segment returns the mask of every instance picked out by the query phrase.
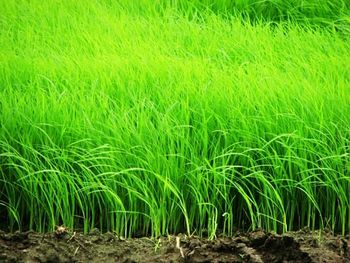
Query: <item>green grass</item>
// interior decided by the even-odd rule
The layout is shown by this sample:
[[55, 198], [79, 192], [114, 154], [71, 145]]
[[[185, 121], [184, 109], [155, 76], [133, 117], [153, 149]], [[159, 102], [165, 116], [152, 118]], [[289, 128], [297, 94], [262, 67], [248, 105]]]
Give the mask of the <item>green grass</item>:
[[[62, 224], [71, 228], [83, 227], [86, 232], [95, 227], [129, 236], [140, 233], [154, 236], [179, 232], [214, 235], [221, 231], [230, 236], [237, 229], [251, 230], [260, 227], [268, 230], [285, 231], [307, 226], [311, 228], [329, 228], [344, 234], [350, 231], [350, 41], [348, 33], [349, 5], [344, 1], [290, 1], [266, 1], [249, 5], [242, 1], [197, 1], [172, 1], [171, 6], [165, 1], [0, 1], [0, 214], [5, 216], [11, 230], [29, 228], [44, 232]], [[290, 9], [306, 3], [310, 3], [310, 8]], [[274, 5], [277, 10], [265, 7]]]

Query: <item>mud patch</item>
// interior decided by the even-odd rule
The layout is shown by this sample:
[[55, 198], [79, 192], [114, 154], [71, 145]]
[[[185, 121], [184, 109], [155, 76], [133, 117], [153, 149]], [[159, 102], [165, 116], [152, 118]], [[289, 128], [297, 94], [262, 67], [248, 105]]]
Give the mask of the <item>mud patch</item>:
[[58, 232], [43, 234], [32, 232], [16, 233], [10, 234], [0, 231], [0, 262], [29, 262], [33, 263], [46, 262], [178, 262], [221, 262], [280, 263], [323, 262], [327, 263], [334, 262], [350, 262], [349, 239], [335, 236], [330, 233], [305, 231], [291, 232], [284, 235], [278, 235], [261, 231], [256, 231], [248, 233], [239, 233], [233, 237], [223, 237], [213, 240], [209, 240], [183, 235], [164, 237], [156, 239], [145, 238], [123, 239], [112, 233], [101, 234], [96, 230], [88, 235], [69, 232], [62, 230]]

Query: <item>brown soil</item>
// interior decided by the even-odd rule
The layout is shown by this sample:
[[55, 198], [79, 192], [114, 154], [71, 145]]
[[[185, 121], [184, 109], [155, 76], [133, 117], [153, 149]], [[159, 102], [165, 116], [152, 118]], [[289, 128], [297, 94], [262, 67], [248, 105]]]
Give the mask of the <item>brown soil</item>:
[[282, 235], [258, 231], [238, 234], [233, 237], [222, 237], [211, 241], [195, 237], [190, 237], [183, 235], [164, 237], [157, 239], [144, 238], [130, 239], [122, 239], [111, 233], [100, 234], [97, 230], [88, 235], [68, 232], [63, 228], [59, 228], [56, 232], [44, 234], [29, 232], [8, 234], [0, 231], [0, 262], [29, 262], [33, 263], [40, 262], [135, 262], [243, 262], [260, 263], [264, 262], [273, 263], [282, 262], [280, 263], [323, 262], [327, 263], [334, 262], [350, 262], [350, 244], [349, 239], [327, 233], [314, 232], [303, 230]]

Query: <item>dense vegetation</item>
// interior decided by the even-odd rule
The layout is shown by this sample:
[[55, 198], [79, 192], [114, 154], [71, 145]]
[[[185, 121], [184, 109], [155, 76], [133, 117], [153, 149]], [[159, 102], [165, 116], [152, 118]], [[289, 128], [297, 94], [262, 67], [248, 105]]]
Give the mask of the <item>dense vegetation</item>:
[[43, 231], [51, 230], [62, 224], [71, 228], [83, 227], [85, 232], [94, 227], [114, 231], [124, 236], [139, 234], [161, 235], [180, 231], [214, 236], [219, 230], [231, 235], [236, 229], [252, 229], [260, 227], [270, 230], [283, 231], [304, 227], [319, 228], [327, 227], [345, 233], [350, 231], [350, 41], [349, 35], [350, 5], [348, 1], [315, 0], [265, 1], [242, 0], [102, 1], [14, 1], [0, 0], [0, 208], [0, 212], [12, 230], [28, 228]]

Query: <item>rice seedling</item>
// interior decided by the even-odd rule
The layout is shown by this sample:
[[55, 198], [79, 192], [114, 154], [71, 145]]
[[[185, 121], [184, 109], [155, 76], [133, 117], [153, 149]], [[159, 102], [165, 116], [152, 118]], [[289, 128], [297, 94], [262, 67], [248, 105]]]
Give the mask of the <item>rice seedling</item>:
[[343, 234], [350, 232], [350, 44], [348, 32], [350, 5], [345, 1], [219, 1], [147, 1], [49, 1], [0, 1], [0, 147], [0, 211], [11, 230], [28, 228], [40, 231], [54, 230], [56, 226], [63, 225], [71, 229], [82, 227], [86, 233], [94, 227], [114, 231], [122, 236], [145, 235], [157, 236], [181, 232], [215, 237], [220, 232], [231, 236], [237, 229], [246, 230], [261, 228], [282, 232], [307, 226], [313, 229], [328, 227]]

